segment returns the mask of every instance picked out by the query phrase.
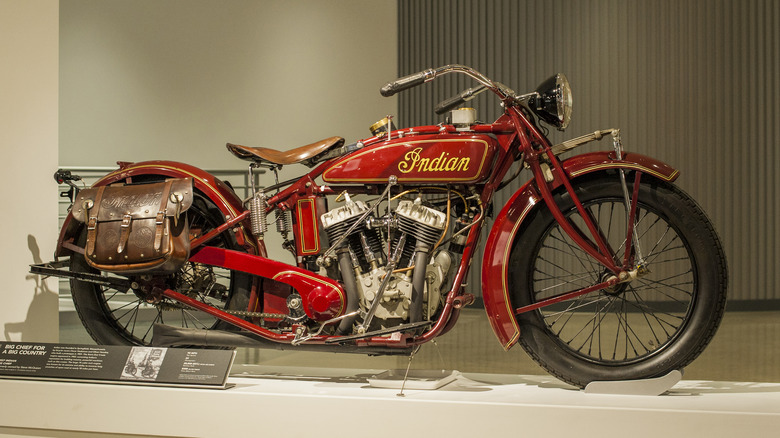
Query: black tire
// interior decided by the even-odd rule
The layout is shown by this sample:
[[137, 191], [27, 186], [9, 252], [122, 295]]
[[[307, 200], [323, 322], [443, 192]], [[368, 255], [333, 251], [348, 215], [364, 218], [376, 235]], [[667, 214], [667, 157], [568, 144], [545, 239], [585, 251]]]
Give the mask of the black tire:
[[[688, 195], [673, 185], [644, 174], [640, 184], [636, 220], [642, 254], [651, 273], [609, 290], [601, 290], [570, 300], [519, 315], [520, 343], [536, 362], [557, 378], [581, 388], [593, 381], [629, 380], [656, 377], [686, 366], [700, 354], [715, 334], [725, 310], [727, 283], [727, 268], [725, 256], [717, 234], [703, 211]], [[585, 254], [561, 229], [543, 203], [528, 219], [527, 224], [514, 243], [510, 260], [510, 289], [516, 308], [531, 304], [554, 295], [580, 289], [604, 281], [609, 275], [604, 267]], [[575, 192], [606, 238], [616, 260], [622, 263], [625, 251], [627, 217], [619, 177], [615, 172], [575, 182]], [[569, 195], [564, 190], [554, 195], [562, 212], [589, 235]], [[627, 178], [629, 193], [633, 190], [633, 174]]]
[[[88, 282], [70, 280], [71, 292], [77, 312], [86, 330], [98, 344], [115, 345], [150, 345], [153, 325], [159, 323], [186, 328], [213, 329], [230, 329], [229, 325], [205, 313], [184, 306], [166, 298], [155, 304], [148, 304], [140, 294], [131, 291], [118, 290]], [[166, 279], [168, 286], [181, 293], [219, 308], [246, 310], [251, 282], [251, 275], [210, 266], [188, 262], [176, 273]], [[224, 218], [218, 208], [207, 198], [196, 191], [192, 206], [187, 212], [191, 235], [202, 235], [224, 222]], [[241, 250], [231, 232], [225, 232], [210, 241], [208, 245]], [[90, 267], [79, 253], [70, 256], [70, 270], [76, 272], [99, 272]], [[86, 239], [86, 230], [82, 230], [79, 240], [81, 247]]]

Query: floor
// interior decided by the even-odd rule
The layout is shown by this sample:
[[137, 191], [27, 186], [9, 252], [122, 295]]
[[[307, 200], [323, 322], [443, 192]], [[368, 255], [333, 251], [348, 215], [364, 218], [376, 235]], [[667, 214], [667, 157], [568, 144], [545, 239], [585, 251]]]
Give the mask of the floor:
[[[701, 356], [684, 370], [684, 380], [704, 380], [738, 382], [780, 382], [780, 321], [780, 311], [752, 311], [748, 312], [727, 312], [715, 338]], [[545, 371], [535, 364], [519, 346], [505, 352], [492, 333], [483, 309], [469, 308], [464, 310], [456, 328], [435, 342], [423, 346], [412, 362], [412, 369], [448, 369], [471, 373], [511, 374], [522, 375], [546, 375]], [[405, 357], [371, 357], [353, 354], [339, 354], [281, 351], [240, 348], [237, 353], [236, 363], [275, 366], [288, 366], [330, 368], [397, 369], [406, 367], [409, 359]], [[67, 311], [60, 314], [60, 342], [78, 344], [93, 343], [81, 326], [77, 316]]]

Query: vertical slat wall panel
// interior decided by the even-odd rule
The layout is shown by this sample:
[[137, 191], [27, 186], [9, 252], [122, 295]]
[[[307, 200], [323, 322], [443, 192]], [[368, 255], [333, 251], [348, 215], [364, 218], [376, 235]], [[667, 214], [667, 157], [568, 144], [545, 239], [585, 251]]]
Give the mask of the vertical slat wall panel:
[[[521, 92], [529, 91], [552, 73], [566, 72], [574, 91], [574, 120], [567, 133], [552, 133], [553, 142], [601, 129], [620, 127], [626, 149], [650, 155], [679, 168], [682, 176], [676, 182], [705, 208], [723, 239], [730, 267], [731, 300], [780, 300], [780, 256], [780, 189], [780, 132], [780, 2], [772, 0], [668, 0], [646, 1], [602, 0], [399, 0], [399, 77], [443, 64], [458, 63], [469, 65]], [[432, 110], [436, 103], [473, 84], [466, 79], [450, 75], [399, 95], [399, 127], [441, 122]], [[493, 120], [500, 114], [495, 100], [484, 94], [472, 102], [481, 120]], [[472, 265], [471, 292], [479, 295], [479, 262]], [[519, 181], [496, 197], [496, 211], [519, 185]], [[605, 142], [589, 149], [609, 147]]]

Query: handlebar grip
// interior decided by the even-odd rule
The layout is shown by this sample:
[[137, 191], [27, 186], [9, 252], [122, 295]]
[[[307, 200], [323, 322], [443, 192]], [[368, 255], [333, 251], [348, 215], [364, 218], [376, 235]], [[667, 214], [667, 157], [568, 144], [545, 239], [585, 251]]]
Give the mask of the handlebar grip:
[[55, 180], [58, 184], [62, 184], [71, 181], [77, 181], [81, 180], [81, 177], [72, 174], [70, 171], [62, 169], [58, 169], [53, 176]]
[[436, 114], [443, 114], [458, 106], [466, 101], [461, 95], [457, 95], [438, 103], [434, 110]]
[[435, 108], [435, 114], [443, 114], [455, 107], [461, 104], [471, 100], [487, 88], [483, 85], [478, 86], [478, 87], [466, 89], [457, 95], [443, 101], [438, 104]]
[[401, 91], [423, 84], [428, 78], [433, 76], [433, 71], [429, 69], [424, 71], [400, 78], [383, 86], [380, 90], [381, 95], [385, 97], [389, 97]]

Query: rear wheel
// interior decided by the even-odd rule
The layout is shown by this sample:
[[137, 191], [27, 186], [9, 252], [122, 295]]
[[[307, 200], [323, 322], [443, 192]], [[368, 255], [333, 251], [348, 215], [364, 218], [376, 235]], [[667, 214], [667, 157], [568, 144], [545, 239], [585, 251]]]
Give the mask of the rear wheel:
[[[85, 328], [97, 343], [113, 345], [149, 345], [152, 339], [153, 325], [159, 323], [185, 328], [209, 329], [228, 328], [228, 325], [203, 312], [195, 310], [168, 299], [151, 300], [139, 292], [119, 290], [89, 282], [70, 280], [71, 291], [75, 306]], [[171, 289], [215, 307], [225, 309], [246, 310], [251, 282], [251, 276], [216, 267], [191, 262], [187, 262], [178, 272], [161, 279]], [[224, 222], [221, 212], [211, 201], [196, 192], [192, 206], [187, 212], [191, 236], [202, 235]], [[224, 232], [207, 244], [241, 251], [230, 232]], [[82, 255], [75, 254], [70, 257], [70, 270], [76, 272], [99, 272], [89, 266]], [[87, 236], [84, 231], [79, 239], [82, 247]]]
[[[632, 281], [519, 315], [520, 343], [533, 358], [550, 373], [571, 384], [582, 387], [593, 381], [640, 379], [658, 376], [683, 367], [695, 359], [712, 339], [723, 315], [726, 300], [727, 272], [725, 257], [717, 235], [705, 214], [690, 197], [674, 186], [644, 175], [640, 186], [635, 220], [641, 248], [649, 273]], [[517, 308], [563, 293], [580, 289], [605, 281], [612, 274], [579, 248], [561, 228], [547, 208], [541, 208], [530, 218], [527, 226], [515, 242], [510, 261], [510, 286]], [[621, 265], [625, 252], [627, 215], [617, 174], [581, 182], [575, 186], [576, 193], [611, 248], [615, 261]], [[555, 196], [562, 213], [582, 230], [587, 230], [568, 193], [562, 192]]]

